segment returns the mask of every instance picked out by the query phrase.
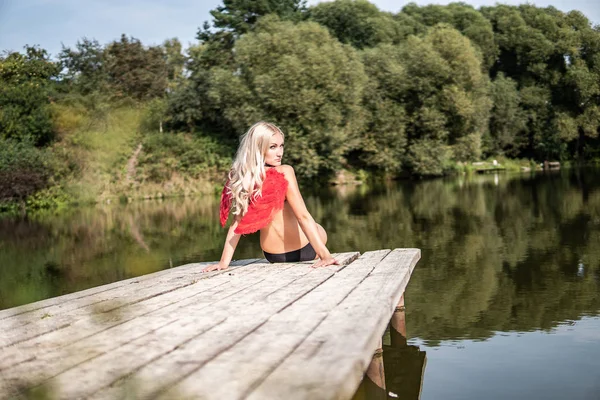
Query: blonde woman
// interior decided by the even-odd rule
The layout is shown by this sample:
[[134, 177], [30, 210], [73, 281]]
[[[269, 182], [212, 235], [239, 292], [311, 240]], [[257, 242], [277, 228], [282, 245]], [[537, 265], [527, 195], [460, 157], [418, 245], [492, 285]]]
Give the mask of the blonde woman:
[[260, 231], [260, 244], [266, 259], [271, 262], [294, 262], [320, 259], [312, 267], [321, 267], [339, 263], [332, 256], [326, 246], [327, 236], [322, 226], [316, 223], [307, 209], [299, 190], [293, 167], [281, 163], [284, 150], [284, 134], [277, 126], [266, 122], [258, 122], [243, 135], [221, 196], [220, 221], [224, 227], [231, 209], [234, 217], [228, 232], [220, 261], [203, 269], [203, 272], [226, 269], [229, 265], [241, 235]]

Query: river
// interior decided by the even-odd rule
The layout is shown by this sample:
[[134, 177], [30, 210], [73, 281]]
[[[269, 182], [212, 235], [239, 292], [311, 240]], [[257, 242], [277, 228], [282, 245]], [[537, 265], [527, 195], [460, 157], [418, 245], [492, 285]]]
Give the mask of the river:
[[[410, 365], [411, 356], [386, 364], [387, 392], [402, 398], [447, 399], [599, 399], [600, 393], [600, 168], [564, 169], [550, 173], [479, 175], [397, 183], [372, 187], [342, 187], [304, 196], [312, 216], [328, 230], [330, 251], [339, 252], [404, 247], [419, 247], [423, 253], [406, 291], [406, 349], [414, 355], [415, 365]], [[75, 208], [58, 214], [42, 213], [22, 218], [0, 218], [0, 309], [11, 307], [192, 262], [218, 260], [226, 232], [219, 226], [217, 197], [173, 199]], [[257, 234], [242, 238], [234, 259], [261, 257]], [[395, 358], [389, 345], [383, 360]]]

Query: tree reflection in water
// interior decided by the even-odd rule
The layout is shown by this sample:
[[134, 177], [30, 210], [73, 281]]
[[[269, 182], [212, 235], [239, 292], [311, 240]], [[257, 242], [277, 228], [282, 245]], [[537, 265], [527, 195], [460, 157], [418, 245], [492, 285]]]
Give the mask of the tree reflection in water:
[[[401, 183], [376, 187], [344, 187], [339, 191], [329, 190], [305, 197], [313, 216], [328, 230], [330, 250], [339, 252], [357, 250], [361, 252], [384, 248], [417, 247], [422, 249], [422, 257], [406, 290], [412, 306], [407, 310], [411, 336], [422, 338], [427, 346], [434, 346], [442, 340], [485, 339], [500, 331], [550, 330], [564, 320], [576, 320], [586, 315], [598, 315], [600, 306], [600, 169], [562, 170], [557, 174], [476, 176]], [[22, 218], [3, 218], [0, 224], [0, 308], [6, 308], [195, 261], [218, 260], [226, 233], [218, 224], [218, 206], [216, 198], [178, 199], [76, 209], [59, 215], [43, 214]], [[257, 234], [241, 240], [235, 259], [261, 257]]]

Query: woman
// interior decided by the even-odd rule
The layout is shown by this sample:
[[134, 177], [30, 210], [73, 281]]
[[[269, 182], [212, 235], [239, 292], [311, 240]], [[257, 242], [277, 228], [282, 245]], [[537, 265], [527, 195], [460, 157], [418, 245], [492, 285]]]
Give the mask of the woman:
[[292, 167], [281, 163], [284, 146], [284, 135], [278, 127], [266, 122], [258, 122], [243, 135], [226, 184], [222, 192], [220, 212], [221, 226], [225, 225], [230, 209], [233, 208], [234, 220], [229, 229], [220, 262], [204, 268], [203, 272], [226, 269], [229, 265], [241, 235], [260, 231], [260, 242], [266, 259], [271, 262], [293, 262], [320, 259], [312, 267], [321, 267], [339, 263], [331, 255], [326, 246], [327, 236], [323, 227], [316, 223], [307, 209], [300, 193], [294, 171]]

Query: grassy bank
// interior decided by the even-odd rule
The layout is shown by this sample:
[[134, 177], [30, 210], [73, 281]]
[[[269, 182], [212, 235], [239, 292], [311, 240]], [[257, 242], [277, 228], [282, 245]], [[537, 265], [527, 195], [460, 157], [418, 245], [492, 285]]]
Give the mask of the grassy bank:
[[[148, 123], [148, 110], [143, 106], [110, 109], [98, 119], [88, 115], [73, 129], [65, 134], [57, 145], [65, 154], [74, 155], [79, 165], [78, 172], [65, 182], [64, 187], [71, 198], [81, 202], [89, 202], [142, 199], [213, 193], [216, 181], [220, 181], [221, 174], [230, 162], [229, 149], [204, 136], [200, 133], [193, 134], [177, 133], [159, 133], [157, 128]], [[68, 108], [63, 113], [72, 112]]]
[[539, 170], [542, 168], [532, 160], [524, 159], [510, 159], [503, 156], [499, 156], [472, 163], [452, 163], [452, 171], [456, 173], [463, 174], [482, 172], [489, 170], [494, 170], [510, 172], [528, 172], [534, 170]]
[[55, 143], [45, 151], [45, 170], [52, 176], [45, 188], [20, 200], [6, 201], [0, 205], [0, 212], [19, 212], [38, 209], [56, 209], [78, 204], [91, 204], [99, 202], [130, 201], [141, 199], [194, 195], [213, 193], [222, 182], [223, 173], [231, 161], [231, 149], [200, 133], [161, 133], [148, 122], [148, 109], [143, 105], [123, 105], [118, 107], [96, 106], [92, 109], [78, 104], [53, 104], [53, 120], [58, 137]]
[[[230, 164], [234, 149], [229, 145], [222, 144], [213, 137], [199, 133], [161, 133], [149, 106], [136, 104], [122, 104], [118, 106], [109, 106], [102, 102], [96, 102], [91, 106], [75, 102], [53, 104], [53, 118], [57, 139], [44, 155], [44, 164], [52, 176], [47, 186], [22, 200], [0, 204], [0, 212], [19, 212], [40, 209], [58, 209], [78, 204], [91, 204], [101, 202], [126, 202], [143, 199], [210, 194], [221, 188], [224, 174]], [[513, 160], [498, 156], [495, 160], [490, 159], [475, 163], [454, 163], [445, 167], [445, 174], [465, 174], [476, 173], [479, 169], [497, 165], [508, 172], [520, 172], [533, 170], [540, 167], [530, 160]], [[338, 184], [359, 184], [376, 178], [365, 171], [348, 171], [340, 171], [333, 179]]]

